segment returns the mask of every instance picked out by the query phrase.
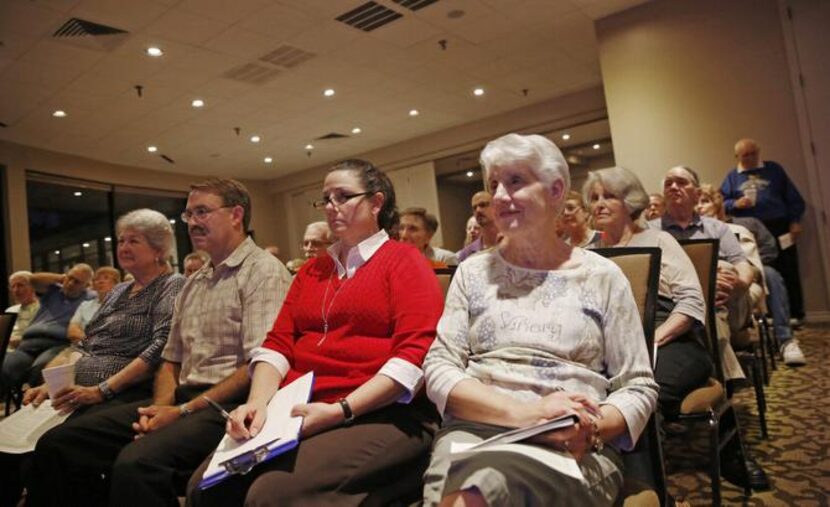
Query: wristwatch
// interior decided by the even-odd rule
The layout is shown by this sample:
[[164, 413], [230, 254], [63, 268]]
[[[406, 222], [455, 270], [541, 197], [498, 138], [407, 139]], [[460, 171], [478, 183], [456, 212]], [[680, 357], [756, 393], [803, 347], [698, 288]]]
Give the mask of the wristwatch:
[[345, 398], [341, 398], [337, 400], [343, 410], [344, 416], [343, 426], [349, 426], [355, 421], [355, 417], [348, 402]]
[[101, 393], [104, 400], [110, 400], [115, 396], [115, 392], [111, 388], [106, 380], [104, 380], [98, 384], [98, 388]]
[[183, 403], [178, 406], [180, 414], [181, 417], [185, 417], [190, 415], [194, 412], [193, 411], [190, 407], [189, 409], [187, 402]]

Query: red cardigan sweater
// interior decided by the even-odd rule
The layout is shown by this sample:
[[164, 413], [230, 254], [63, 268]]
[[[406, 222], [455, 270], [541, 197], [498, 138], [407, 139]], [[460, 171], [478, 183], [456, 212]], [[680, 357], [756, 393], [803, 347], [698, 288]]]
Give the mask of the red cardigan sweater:
[[[427, 352], [436, 334], [436, 327], [443, 309], [443, 297], [437, 278], [422, 254], [412, 246], [389, 240], [382, 245], [366, 263], [357, 270], [351, 279], [339, 279], [334, 261], [328, 256], [307, 262], [296, 276], [272, 329], [268, 334], [263, 346], [284, 355], [291, 367], [283, 381], [284, 386], [309, 371], [315, 371], [315, 382], [312, 397], [314, 401], [332, 402], [347, 395], [375, 375], [390, 358], [400, 358], [420, 368]], [[324, 323], [323, 313], [327, 314], [328, 332], [322, 344]]]

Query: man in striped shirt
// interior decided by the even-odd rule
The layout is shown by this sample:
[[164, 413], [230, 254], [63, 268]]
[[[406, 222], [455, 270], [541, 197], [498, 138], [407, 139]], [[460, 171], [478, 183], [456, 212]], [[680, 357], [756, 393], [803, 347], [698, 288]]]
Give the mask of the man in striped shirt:
[[243, 185], [233, 180], [216, 179], [192, 186], [182, 220], [186, 222], [193, 246], [210, 254], [211, 264], [189, 278], [176, 301], [170, 335], [162, 354], [163, 361], [156, 375], [153, 399], [109, 408], [71, 420], [43, 436], [38, 443], [28, 497], [29, 505], [90, 505], [109, 502], [122, 506], [139, 505], [143, 507], [174, 504], [194, 469], [214, 450], [224, 433], [225, 419], [208, 407], [204, 395], [231, 409], [246, 398], [249, 382], [247, 365], [252, 348], [259, 346], [273, 323], [292, 279], [282, 263], [257, 246], [247, 234], [250, 217], [250, 196]]

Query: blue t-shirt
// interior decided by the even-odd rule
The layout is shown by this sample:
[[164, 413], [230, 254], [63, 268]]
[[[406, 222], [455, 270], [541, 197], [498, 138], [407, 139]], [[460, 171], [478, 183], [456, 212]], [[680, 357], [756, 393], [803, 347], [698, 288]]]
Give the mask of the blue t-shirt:
[[[740, 171], [736, 168], [730, 171], [721, 185], [721, 191], [724, 196], [724, 202], [727, 213], [736, 217], [754, 217], [764, 222], [775, 220], [787, 219], [791, 222], [799, 222], [805, 210], [805, 202], [797, 189], [780, 165], [772, 161], [764, 161], [762, 167]], [[745, 191], [751, 187], [755, 187], [757, 194], [755, 206], [741, 209], [734, 206], [736, 200], [743, 196]]]
[[57, 340], [68, 340], [66, 335], [68, 325], [79, 305], [83, 302], [97, 297], [95, 292], [87, 290], [78, 298], [70, 299], [63, 293], [61, 284], [51, 284], [46, 292], [40, 296], [40, 308], [23, 335], [23, 339], [34, 338], [49, 338]]

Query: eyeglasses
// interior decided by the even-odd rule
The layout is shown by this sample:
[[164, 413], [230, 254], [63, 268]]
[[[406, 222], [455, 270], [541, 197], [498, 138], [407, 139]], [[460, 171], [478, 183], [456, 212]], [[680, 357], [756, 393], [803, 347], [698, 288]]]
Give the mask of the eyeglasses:
[[204, 221], [209, 215], [222, 208], [231, 208], [236, 205], [231, 205], [229, 206], [221, 206], [213, 209], [201, 206], [195, 208], [191, 210], [187, 208], [180, 216], [181, 220], [186, 223], [190, 224], [193, 219], [200, 222]]
[[338, 207], [355, 198], [370, 195], [375, 192], [367, 192], [348, 194], [345, 193], [341, 194], [333, 194], [323, 197], [323, 199], [315, 201], [311, 204], [317, 209], [324, 209], [328, 204], [332, 204], [333, 206]]

